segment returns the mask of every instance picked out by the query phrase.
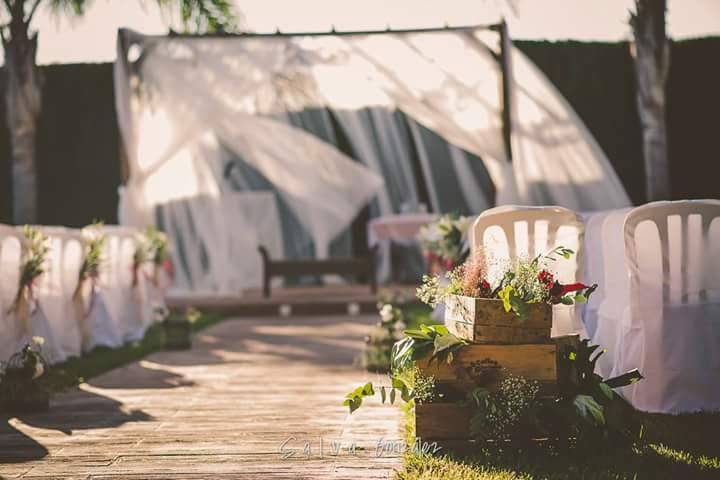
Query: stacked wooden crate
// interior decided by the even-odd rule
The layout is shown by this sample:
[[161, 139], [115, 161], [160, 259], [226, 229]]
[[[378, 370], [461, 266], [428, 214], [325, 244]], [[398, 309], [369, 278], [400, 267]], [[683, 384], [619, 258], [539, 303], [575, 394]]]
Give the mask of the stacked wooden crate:
[[[521, 320], [511, 312], [506, 312], [501, 300], [453, 296], [446, 302], [445, 325], [451, 333], [471, 343], [461, 349], [450, 364], [424, 361], [418, 362], [418, 368], [427, 376], [433, 376], [440, 391], [454, 391], [465, 395], [480, 386], [491, 391], [496, 388], [505, 376], [511, 375], [537, 381], [540, 387], [540, 395], [548, 396], [557, 393], [557, 371], [556, 346], [550, 337], [552, 322], [552, 306], [545, 304], [531, 304], [527, 319]], [[475, 408], [456, 399], [452, 402], [437, 402], [415, 405], [416, 436], [426, 442], [452, 443], [470, 440], [470, 421]]]

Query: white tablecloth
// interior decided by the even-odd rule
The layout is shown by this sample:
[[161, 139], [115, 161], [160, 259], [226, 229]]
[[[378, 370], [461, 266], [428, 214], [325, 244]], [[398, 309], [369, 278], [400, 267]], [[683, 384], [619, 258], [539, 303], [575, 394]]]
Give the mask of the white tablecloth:
[[368, 243], [371, 247], [385, 241], [390, 241], [406, 245], [412, 244], [417, 242], [417, 236], [421, 228], [431, 222], [437, 219], [437, 215], [428, 213], [403, 214], [389, 215], [375, 218], [368, 223]]

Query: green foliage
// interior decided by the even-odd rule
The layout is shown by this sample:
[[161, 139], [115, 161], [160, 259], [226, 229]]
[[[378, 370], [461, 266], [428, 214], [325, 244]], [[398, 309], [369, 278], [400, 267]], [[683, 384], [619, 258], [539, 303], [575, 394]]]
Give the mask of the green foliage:
[[595, 372], [596, 362], [606, 350], [601, 350], [595, 354], [600, 346], [590, 344], [588, 338], [571, 345], [561, 345], [560, 357], [568, 374], [565, 382], [560, 385], [561, 391], [556, 407], [563, 411], [574, 411], [581, 423], [574, 422], [571, 418], [567, 426], [570, 430], [581, 436], [597, 436], [608, 438], [619, 435], [628, 440], [635, 442], [641, 439], [642, 426], [638, 419], [638, 413], [621, 397], [612, 389], [633, 384], [642, 379], [642, 375], [636, 369], [622, 375], [605, 380]]
[[[186, 30], [190, 31], [215, 33], [232, 31], [237, 28], [238, 18], [234, 8], [232, 0], [153, 0], [157, 5], [171, 15], [178, 14]], [[24, 9], [17, 10], [11, 8], [6, 2], [0, 4], [11, 16], [22, 16], [22, 20], [29, 23], [40, 6], [46, 6], [51, 13], [56, 16], [71, 16], [78, 17], [83, 16], [95, 0], [40, 0], [36, 1], [24, 1]], [[138, 0], [143, 5], [147, 0]]]
[[471, 420], [470, 431], [474, 438], [486, 440], [491, 439], [497, 440], [510, 438], [514, 430], [524, 422], [528, 421], [530, 414], [536, 406], [535, 402], [539, 391], [539, 383], [520, 377], [508, 376], [501, 382], [497, 391], [491, 392], [483, 388], [477, 388], [468, 395], [468, 400], [476, 409]]
[[414, 366], [405, 370], [395, 371], [389, 376], [390, 384], [376, 387], [370, 382], [357, 387], [346, 395], [342, 405], [348, 407], [351, 414], [361, 406], [364, 398], [373, 396], [379, 393], [382, 403], [395, 404], [398, 394], [403, 403], [431, 403], [439, 398], [434, 377], [423, 375], [421, 371]]
[[[416, 368], [415, 361], [429, 356], [429, 362], [434, 361], [452, 363], [455, 353], [467, 344], [466, 340], [461, 339], [450, 333], [444, 325], [423, 325], [417, 330], [404, 330], [405, 337], [393, 345], [391, 356], [391, 372], [390, 377], [391, 383], [389, 387], [380, 387], [379, 391], [383, 402], [389, 398], [391, 405], [395, 400], [398, 391], [403, 402], [408, 402], [416, 399], [421, 402], [433, 401], [436, 397], [436, 393], [434, 378], [423, 376]], [[360, 387], [358, 387], [346, 395], [343, 405], [349, 407], [351, 413], [361, 406], [363, 397], [375, 395], [372, 382]]]
[[411, 368], [416, 360], [429, 356], [429, 362], [435, 360], [439, 363], [444, 362], [451, 363], [456, 352], [468, 344], [465, 340], [461, 339], [450, 333], [444, 325], [421, 325], [419, 330], [405, 330], [405, 337], [394, 345], [391, 356], [391, 366], [394, 371], [399, 371]]

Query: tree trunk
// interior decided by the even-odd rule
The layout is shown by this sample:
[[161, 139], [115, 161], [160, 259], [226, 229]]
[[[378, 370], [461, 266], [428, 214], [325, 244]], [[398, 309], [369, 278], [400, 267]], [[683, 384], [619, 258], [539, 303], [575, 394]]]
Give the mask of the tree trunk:
[[3, 37], [5, 57], [6, 87], [5, 95], [7, 122], [10, 134], [12, 158], [13, 204], [13, 223], [18, 224], [32, 224], [37, 222], [37, 187], [35, 161], [35, 147], [36, 129], [41, 107], [41, 89], [39, 73], [35, 63], [37, 48], [37, 34], [28, 37], [27, 26], [15, 24], [10, 27], [11, 33], [9, 38]]
[[665, 88], [670, 62], [669, 43], [666, 36], [665, 27], [666, 0], [635, 0], [636, 12], [631, 15], [630, 23], [635, 37], [634, 50], [637, 87], [637, 102], [642, 131], [643, 149], [646, 180], [646, 197], [648, 201], [670, 199], [669, 164], [667, 146], [666, 119], [666, 101]]

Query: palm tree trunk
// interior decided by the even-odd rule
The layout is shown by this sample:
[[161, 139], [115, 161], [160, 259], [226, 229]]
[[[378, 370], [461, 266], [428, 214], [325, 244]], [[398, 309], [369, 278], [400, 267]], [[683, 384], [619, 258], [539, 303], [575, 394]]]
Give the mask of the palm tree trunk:
[[41, 88], [39, 74], [35, 61], [37, 49], [37, 34], [28, 37], [27, 25], [21, 21], [10, 26], [10, 35], [8, 39], [4, 34], [2, 38], [5, 55], [6, 88], [5, 94], [7, 122], [10, 133], [12, 160], [13, 197], [13, 223], [18, 224], [37, 223], [37, 187], [35, 161], [35, 142], [37, 125], [41, 107]]
[[648, 201], [670, 199], [669, 163], [667, 145], [666, 118], [666, 82], [670, 64], [670, 51], [665, 29], [666, 0], [635, 0], [636, 12], [631, 15], [630, 23], [635, 37], [634, 50], [637, 87], [637, 103], [642, 132], [643, 149], [646, 180], [646, 197]]

